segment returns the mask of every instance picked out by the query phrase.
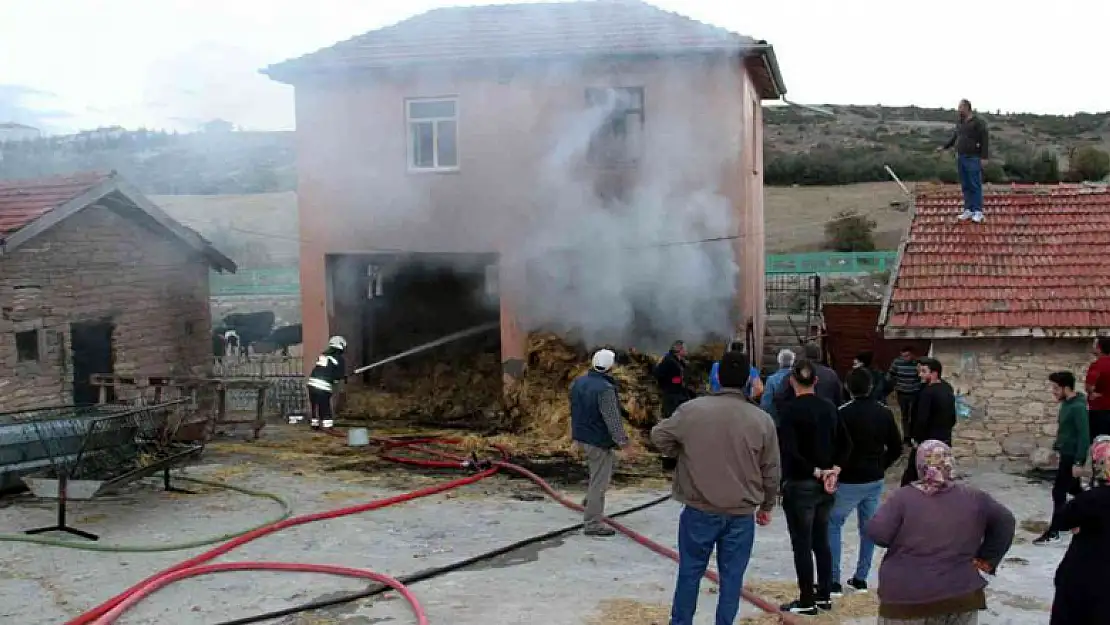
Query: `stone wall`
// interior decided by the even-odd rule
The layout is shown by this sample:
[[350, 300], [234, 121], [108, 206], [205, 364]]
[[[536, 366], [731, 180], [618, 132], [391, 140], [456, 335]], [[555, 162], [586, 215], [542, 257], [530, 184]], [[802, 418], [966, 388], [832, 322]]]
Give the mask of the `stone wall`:
[[[0, 412], [72, 403], [73, 357], [70, 347], [70, 323], [110, 320], [114, 324], [113, 345], [115, 374], [186, 375], [201, 372], [212, 365], [208, 286], [209, 264], [204, 258], [139, 215], [124, 216], [107, 208], [91, 206], [9, 254], [0, 255]], [[19, 362], [15, 333], [34, 330], [39, 344], [38, 359]]]
[[1050, 373], [1062, 370], [1071, 370], [1081, 384], [1091, 357], [1091, 339], [1047, 339], [990, 339], [938, 340], [933, 342], [933, 354], [945, 367], [944, 376], [972, 407], [972, 418], [959, 424], [954, 437], [954, 450], [962, 464], [973, 466], [977, 464], [999, 465], [1020, 470], [1035, 466], [1052, 466], [1051, 448], [1056, 431], [1057, 405], [1052, 396], [1047, 378]]

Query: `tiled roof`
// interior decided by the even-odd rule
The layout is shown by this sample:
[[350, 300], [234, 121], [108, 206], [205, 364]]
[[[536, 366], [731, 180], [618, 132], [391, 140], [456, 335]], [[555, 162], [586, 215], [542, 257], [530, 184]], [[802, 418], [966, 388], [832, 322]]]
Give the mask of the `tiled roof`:
[[957, 223], [956, 216], [963, 207], [959, 187], [933, 187], [917, 192], [914, 215], [904, 246], [884, 319], [886, 330], [943, 330], [981, 334], [1110, 328], [1110, 191], [1105, 187], [1064, 185], [1047, 187], [1016, 187], [988, 188], [985, 195], [985, 223]]
[[63, 205], [111, 177], [112, 173], [82, 173], [69, 176], [60, 176], [31, 180], [0, 180], [0, 238], [9, 235], [23, 228], [53, 209]]
[[272, 66], [265, 71], [272, 76], [314, 69], [375, 68], [435, 62], [547, 57], [568, 55], [658, 54], [718, 51], [740, 51], [754, 43], [753, 39], [670, 12], [636, 0], [597, 0], [588, 1], [438, 8], [393, 25], [366, 33], [310, 54]]

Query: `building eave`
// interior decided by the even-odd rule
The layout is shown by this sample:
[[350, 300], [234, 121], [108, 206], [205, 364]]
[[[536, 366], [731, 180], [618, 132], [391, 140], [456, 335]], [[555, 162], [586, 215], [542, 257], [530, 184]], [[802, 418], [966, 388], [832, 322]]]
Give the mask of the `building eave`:
[[761, 89], [760, 96], [762, 100], [778, 100], [786, 94], [786, 88], [773, 46], [763, 41], [731, 47], [652, 52], [648, 51], [622, 54], [577, 53], [572, 51], [556, 54], [508, 56], [468, 59], [456, 61], [431, 60], [407, 61], [384, 63], [321, 63], [301, 62], [299, 58], [262, 68], [259, 72], [277, 82], [293, 86], [324, 79], [344, 78], [377, 72], [406, 71], [432, 67], [477, 67], [510, 63], [552, 63], [562, 61], [602, 61], [717, 56], [752, 58], [758, 60], [766, 70], [771, 80], [770, 88]]
[[135, 188], [121, 179], [114, 171], [102, 181], [92, 186], [77, 196], [51, 210], [3, 239], [0, 256], [10, 254], [63, 222], [78, 212], [90, 206], [106, 201], [114, 194], [120, 195], [156, 222], [173, 236], [202, 254], [213, 269], [233, 273], [238, 269], [233, 261], [215, 248], [200, 235], [185, 227], [160, 209]]
[[1060, 339], [1094, 338], [1099, 336], [1110, 335], [1110, 328], [1039, 328], [1035, 327], [1017, 328], [975, 328], [965, 329], [943, 328], [899, 328], [883, 327], [882, 332], [885, 339], [922, 339], [933, 340], [956, 339], [990, 339], [1013, 338]]

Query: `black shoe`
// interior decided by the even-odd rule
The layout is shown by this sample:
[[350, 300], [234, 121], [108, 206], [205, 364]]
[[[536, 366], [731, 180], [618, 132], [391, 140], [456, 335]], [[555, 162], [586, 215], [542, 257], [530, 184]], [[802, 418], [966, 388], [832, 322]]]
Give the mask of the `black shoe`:
[[842, 584], [838, 582], [833, 582], [830, 587], [830, 593], [831, 597], [836, 598], [842, 597], [844, 593]]
[[818, 596], [815, 602], [816, 607], [820, 610], [825, 611], [831, 611], [833, 607], [833, 603], [831, 597], [822, 597]]
[[583, 533], [587, 536], [600, 537], [609, 537], [615, 535], [617, 531], [607, 526], [598, 526], [594, 527], [586, 528]]
[[1057, 543], [1062, 541], [1058, 532], [1047, 532], [1047, 531], [1036, 539], [1032, 540], [1032, 544], [1042, 546]]
[[855, 578], [852, 578], [845, 583], [850, 588], [859, 593], [864, 593], [868, 592], [868, 586], [866, 581]]
[[818, 615], [819, 611], [817, 605], [814, 603], [804, 603], [800, 600], [796, 600], [780, 606], [780, 611], [788, 613], [813, 616]]

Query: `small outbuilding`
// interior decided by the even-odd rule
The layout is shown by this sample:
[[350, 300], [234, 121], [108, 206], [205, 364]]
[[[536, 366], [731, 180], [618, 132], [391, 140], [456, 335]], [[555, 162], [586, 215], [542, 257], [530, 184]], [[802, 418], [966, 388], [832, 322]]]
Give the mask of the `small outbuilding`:
[[923, 187], [916, 194], [911, 225], [899, 251], [897, 264], [878, 324], [886, 339], [931, 341], [931, 353], [944, 365], [944, 374], [971, 408], [971, 417], [958, 425], [954, 442], [956, 454], [972, 462], [1047, 464], [1056, 428], [1057, 410], [1046, 379], [1052, 371], [1071, 370], [1081, 382], [1092, 357], [1093, 338], [1110, 332], [1110, 190], [1100, 185], [988, 187], [985, 194], [985, 223], [957, 222], [963, 201], [958, 187]]
[[235, 264], [194, 231], [172, 219], [117, 174], [113, 172], [17, 181], [0, 181], [0, 413], [46, 406], [96, 403], [100, 391], [89, 382], [93, 374], [188, 376], [205, 374], [212, 366], [208, 279], [211, 270], [235, 272]]

